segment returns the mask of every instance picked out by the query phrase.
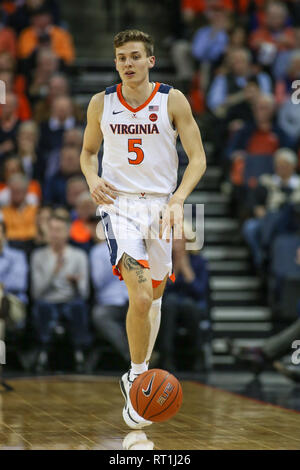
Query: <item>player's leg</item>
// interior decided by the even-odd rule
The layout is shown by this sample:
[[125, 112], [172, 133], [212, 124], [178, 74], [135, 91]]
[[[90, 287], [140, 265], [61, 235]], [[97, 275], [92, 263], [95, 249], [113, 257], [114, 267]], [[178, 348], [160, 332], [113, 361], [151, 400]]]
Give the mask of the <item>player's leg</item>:
[[131, 358], [133, 364], [141, 364], [145, 362], [149, 339], [150, 331], [149, 312], [153, 298], [152, 285], [150, 269], [146, 268], [128, 254], [124, 253], [118, 265], [119, 269], [128, 289], [129, 302], [129, 306], [126, 319], [126, 327]]
[[149, 313], [150, 329], [150, 334], [148, 347], [146, 357], [146, 363], [149, 364], [153, 350], [157, 337], [159, 331], [161, 320], [161, 310], [162, 298], [168, 277], [167, 273], [162, 282], [157, 287], [153, 287], [153, 299]]
[[128, 426], [134, 429], [140, 429], [153, 423], [139, 416], [132, 406], [130, 398], [130, 389], [133, 382], [139, 374], [147, 371], [147, 365], [145, 361], [149, 340], [150, 331], [149, 312], [152, 302], [153, 295], [152, 288], [152, 282], [150, 273], [150, 269], [143, 266], [135, 259], [124, 252], [118, 265], [119, 270], [127, 286], [129, 298], [129, 306], [126, 319], [126, 327], [131, 359], [131, 367], [128, 373], [126, 373], [121, 377], [120, 385], [125, 401], [125, 405], [123, 409], [123, 419]]

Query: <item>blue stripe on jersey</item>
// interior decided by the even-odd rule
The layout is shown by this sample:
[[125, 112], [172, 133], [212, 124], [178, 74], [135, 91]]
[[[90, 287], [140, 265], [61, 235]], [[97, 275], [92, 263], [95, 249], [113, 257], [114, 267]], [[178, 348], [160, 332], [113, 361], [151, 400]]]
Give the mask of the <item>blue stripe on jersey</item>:
[[172, 86], [168, 85], [162, 83], [159, 88], [158, 91], [158, 92], [166, 94], [168, 94], [171, 88], [173, 88]]
[[116, 262], [118, 245], [117, 247], [117, 245], [116, 238], [115, 238], [110, 217], [108, 213], [102, 212], [101, 217], [102, 224], [103, 226], [107, 244], [109, 250], [111, 263], [113, 267], [114, 266]]
[[112, 85], [114, 86], [107, 87], [105, 91], [106, 96], [107, 95], [113, 93], [115, 93], [117, 90], [117, 85]]

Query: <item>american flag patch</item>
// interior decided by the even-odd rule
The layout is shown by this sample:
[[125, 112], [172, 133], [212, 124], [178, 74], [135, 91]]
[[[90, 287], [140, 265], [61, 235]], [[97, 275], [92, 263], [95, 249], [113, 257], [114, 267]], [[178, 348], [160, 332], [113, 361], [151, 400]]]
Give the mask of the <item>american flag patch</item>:
[[148, 107], [149, 112], [150, 111], [159, 111], [159, 106], [157, 105], [152, 106], [154, 105]]

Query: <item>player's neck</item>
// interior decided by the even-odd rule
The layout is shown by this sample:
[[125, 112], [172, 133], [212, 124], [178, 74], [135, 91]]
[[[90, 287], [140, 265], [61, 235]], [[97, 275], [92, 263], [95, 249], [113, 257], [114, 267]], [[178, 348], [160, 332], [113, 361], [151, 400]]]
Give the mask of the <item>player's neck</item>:
[[122, 84], [122, 93], [123, 97], [128, 104], [133, 107], [137, 107], [143, 104], [149, 97], [153, 91], [154, 87], [153, 82], [149, 82], [148, 77], [146, 80], [138, 84]]

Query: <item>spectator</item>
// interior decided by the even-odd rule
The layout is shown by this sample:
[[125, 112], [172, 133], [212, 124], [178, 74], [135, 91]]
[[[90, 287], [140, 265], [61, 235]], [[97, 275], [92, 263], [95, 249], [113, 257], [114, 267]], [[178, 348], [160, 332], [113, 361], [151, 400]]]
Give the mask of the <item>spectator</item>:
[[93, 201], [90, 192], [86, 191], [78, 196], [76, 200], [76, 211], [77, 215], [76, 219], [72, 222], [70, 230], [70, 239], [73, 245], [77, 246], [89, 252], [89, 251], [93, 244], [93, 239], [92, 234], [90, 228], [90, 219], [95, 217], [97, 207]]
[[27, 281], [28, 267], [26, 258], [24, 254], [21, 250], [17, 250], [8, 246], [5, 237], [5, 224], [2, 220], [0, 223], [0, 297], [0, 305], [1, 315], [6, 321], [6, 326], [16, 334], [17, 329], [23, 330], [25, 325], [26, 308], [27, 298]]
[[219, 117], [224, 117], [230, 108], [238, 106], [242, 117], [244, 114], [244, 106], [247, 101], [247, 97], [245, 93], [246, 88], [249, 82], [256, 83], [261, 92], [269, 94], [272, 89], [271, 81], [267, 74], [263, 73], [253, 74], [251, 60], [251, 55], [247, 49], [240, 48], [234, 49], [229, 52], [227, 57], [228, 71], [215, 77], [208, 92], [207, 101], [208, 107]]
[[46, 246], [49, 242], [49, 222], [54, 211], [53, 211], [52, 207], [44, 205], [39, 207], [38, 210], [36, 220], [36, 227], [37, 225], [36, 236], [34, 242], [34, 248], [38, 248]]
[[275, 92], [276, 102], [281, 105], [290, 99], [291, 95], [294, 91], [293, 82], [300, 79], [300, 48], [292, 51], [289, 57], [285, 73], [281, 80], [277, 80], [275, 88]]
[[243, 49], [247, 47], [247, 32], [244, 26], [241, 24], [235, 22], [232, 26], [229, 32], [229, 41], [227, 49], [227, 53], [230, 49]]
[[297, 160], [295, 153], [289, 149], [281, 148], [274, 154], [275, 164], [275, 175], [262, 175], [259, 180], [259, 185], [251, 193], [249, 199], [252, 210], [253, 217], [245, 222], [243, 228], [243, 234], [251, 250], [253, 262], [259, 273], [262, 268], [266, 258], [265, 250], [270, 246], [275, 234], [281, 233], [285, 231], [290, 221], [287, 203], [295, 203], [300, 201], [300, 178], [295, 172]]
[[88, 191], [89, 189], [86, 182], [85, 178], [81, 175], [76, 175], [78, 176], [73, 176], [68, 179], [66, 185], [66, 195], [67, 207], [69, 208], [71, 219], [75, 220], [77, 216], [76, 209], [76, 204], [77, 200], [81, 194]]
[[59, 70], [59, 62], [57, 56], [49, 48], [45, 48], [38, 51], [37, 56], [37, 65], [34, 67], [30, 67], [30, 73], [33, 76], [30, 78], [29, 91], [30, 101], [34, 104], [40, 99], [44, 99], [47, 95], [49, 91], [49, 83], [51, 76]]
[[300, 371], [299, 364], [293, 365], [291, 361], [291, 357], [289, 357], [289, 362], [287, 365], [283, 359], [285, 354], [292, 353], [291, 349], [293, 342], [299, 339], [300, 331], [300, 319], [298, 319], [278, 333], [267, 338], [264, 342], [263, 346], [259, 347], [243, 347], [233, 352], [234, 355], [239, 362], [246, 363], [248, 367], [251, 366], [255, 371], [258, 374], [271, 365], [279, 372], [297, 382], [300, 382]]
[[25, 3], [17, 8], [15, 12], [10, 16], [9, 20], [9, 24], [16, 32], [19, 35], [21, 31], [30, 26], [30, 18], [33, 12], [38, 9], [44, 6], [48, 8], [51, 12], [53, 19], [53, 24], [59, 25], [60, 21], [60, 11], [58, 2], [55, 0], [25, 0]]
[[194, 58], [201, 63], [206, 62], [212, 64], [216, 64], [222, 57], [226, 49], [228, 42], [228, 36], [227, 32], [228, 26], [228, 17], [226, 13], [223, 9], [217, 9], [212, 12], [209, 18], [209, 25], [202, 27], [196, 31], [192, 45], [192, 53]]
[[[2, 182], [0, 182], [0, 207], [5, 206], [11, 204], [11, 192], [8, 183], [11, 177], [15, 174], [25, 174], [22, 165], [22, 161], [16, 156], [13, 155], [6, 158], [2, 165]], [[30, 180], [28, 186], [27, 193], [25, 199], [26, 204], [33, 205], [39, 205], [41, 200], [41, 188], [39, 182], [35, 180]]]
[[279, 148], [279, 146], [288, 146], [290, 142], [287, 137], [274, 122], [276, 107], [275, 101], [272, 95], [259, 94], [253, 102], [252, 113], [252, 118], [247, 122], [235, 133], [229, 141], [225, 151], [225, 156], [232, 160], [237, 156], [237, 151], [240, 155], [241, 152], [255, 154], [271, 154]]
[[17, 108], [18, 104], [16, 95], [12, 93], [7, 93], [6, 98], [6, 104], [2, 106], [2, 110], [0, 118], [0, 160], [4, 158], [11, 152], [16, 151], [16, 138], [17, 130], [19, 125], [19, 121], [17, 115]]
[[28, 189], [28, 179], [22, 174], [13, 174], [8, 181], [8, 186], [11, 195], [10, 200], [10, 204], [2, 208], [1, 211], [2, 218], [6, 226], [7, 239], [11, 246], [23, 249], [28, 253], [32, 248], [32, 244], [36, 234], [36, 219], [37, 207], [38, 206], [26, 203], [26, 197]]
[[299, 141], [300, 129], [299, 123], [300, 119], [299, 107], [293, 98], [293, 93], [297, 94], [296, 98], [298, 99], [298, 91], [296, 91], [293, 82], [300, 79], [300, 49], [293, 51], [290, 57], [290, 62], [285, 79], [277, 82], [276, 87], [276, 98], [280, 105], [278, 112], [278, 124], [293, 141]]
[[63, 146], [69, 146], [79, 148], [81, 149], [82, 145], [83, 137], [83, 131], [80, 127], [76, 127], [69, 130], [66, 130], [63, 135]]
[[67, 180], [71, 177], [75, 175], [81, 175], [80, 164], [79, 160], [80, 152], [79, 150], [73, 147], [64, 147], [61, 151], [60, 165], [59, 170], [55, 173], [53, 177], [49, 178], [45, 183], [44, 188], [44, 200], [48, 203], [55, 205], [66, 205], [66, 186]]
[[[5, 83], [6, 89], [6, 93], [15, 93], [17, 97], [17, 109], [16, 113], [18, 118], [22, 121], [27, 120], [31, 118], [31, 107], [28, 99], [22, 87], [18, 87], [18, 81], [14, 79], [13, 71], [6, 70], [8, 71], [0, 71], [0, 79]], [[1, 108], [0, 110], [0, 116], [1, 114]]]
[[208, 281], [209, 277], [206, 262], [202, 256], [196, 251], [188, 253], [185, 248], [185, 238], [173, 240], [173, 263], [176, 279], [175, 283], [167, 288], [162, 306], [162, 320], [160, 334], [160, 352], [163, 359], [162, 368], [169, 370], [176, 370], [174, 362], [175, 344], [175, 340], [178, 329], [178, 322], [188, 328], [188, 333], [191, 338], [191, 346], [190, 351], [193, 355], [194, 361], [194, 369], [199, 371], [204, 364], [200, 354], [203, 350], [204, 344], [209, 345], [210, 337], [210, 326], [208, 306]]
[[4, 51], [0, 53], [0, 70], [1, 72], [6, 71], [13, 72], [14, 70], [15, 62], [13, 58], [8, 52]]
[[[69, 96], [69, 85], [67, 79], [64, 75], [56, 73], [49, 80], [49, 86], [47, 96], [36, 103], [34, 110], [34, 117], [37, 122], [40, 122], [48, 120], [50, 116], [51, 106], [54, 100], [59, 97], [64, 96]], [[83, 122], [83, 116], [82, 109], [72, 100], [74, 115], [77, 122]]]
[[98, 224], [97, 229], [98, 243], [92, 248], [89, 256], [90, 260], [92, 285], [94, 289], [95, 301], [92, 311], [92, 321], [97, 334], [102, 338], [106, 339], [127, 363], [130, 359], [128, 344], [125, 332], [125, 320], [128, 307], [128, 295], [127, 288], [124, 282], [120, 282], [118, 278], [113, 275], [108, 251], [102, 226]]
[[33, 321], [40, 345], [40, 350], [37, 362], [38, 371], [44, 370], [48, 365], [48, 356], [53, 330], [53, 326], [59, 322], [65, 321], [67, 330], [69, 331], [74, 353], [74, 357], [77, 371], [82, 373], [84, 362], [84, 349], [90, 344], [90, 337], [88, 327], [88, 314], [86, 302], [89, 293], [88, 276], [88, 260], [86, 254], [81, 250], [68, 245], [69, 229], [69, 224], [66, 219], [53, 215], [49, 222], [49, 244], [44, 248], [37, 249], [33, 252], [31, 264], [32, 280], [32, 295], [34, 302]]
[[27, 177], [31, 179], [37, 175], [36, 167], [38, 158], [37, 151], [39, 136], [39, 130], [37, 124], [33, 121], [27, 121], [20, 124], [17, 134], [17, 156], [21, 159], [22, 163], [22, 167]]
[[17, 45], [16, 36], [14, 32], [11, 28], [7, 27], [5, 22], [5, 18], [2, 11], [0, 9], [0, 53], [4, 52], [8, 52], [11, 56], [15, 58], [16, 56], [17, 49]]
[[72, 100], [68, 97], [60, 97], [55, 99], [52, 104], [50, 117], [48, 121], [43, 122], [40, 127], [40, 137], [39, 150], [41, 157], [40, 161], [38, 163], [38, 173], [42, 179], [47, 176], [53, 175], [53, 167], [57, 169], [57, 150], [62, 147], [63, 135], [65, 131], [76, 127], [76, 120], [73, 111]]
[[18, 46], [18, 57], [21, 59], [27, 59], [38, 49], [46, 45], [51, 47], [52, 51], [67, 65], [69, 65], [74, 61], [75, 54], [72, 37], [68, 32], [60, 27], [53, 24], [51, 12], [46, 8], [41, 7], [41, 8], [32, 12], [31, 17], [31, 26], [22, 31], [19, 37]]
[[247, 154], [256, 155], [271, 155], [281, 147], [294, 147], [295, 143], [278, 125], [275, 120], [275, 112], [276, 110], [274, 98], [269, 95], [261, 95], [254, 101], [253, 112], [253, 120], [245, 124], [241, 129], [236, 132], [230, 140], [225, 150], [225, 157], [232, 161], [231, 172], [231, 181], [235, 186], [239, 186], [243, 184], [244, 164], [244, 158]]
[[[269, 3], [266, 8], [265, 25], [260, 27], [250, 35], [249, 42], [250, 47], [256, 55], [257, 61], [260, 64], [268, 70], [272, 69], [272, 74], [276, 73], [276, 60], [281, 59], [281, 55], [295, 47], [295, 30], [291, 27], [287, 26], [288, 14], [288, 10], [285, 4], [281, 2], [274, 1]], [[275, 61], [275, 67], [273, 65]]]

